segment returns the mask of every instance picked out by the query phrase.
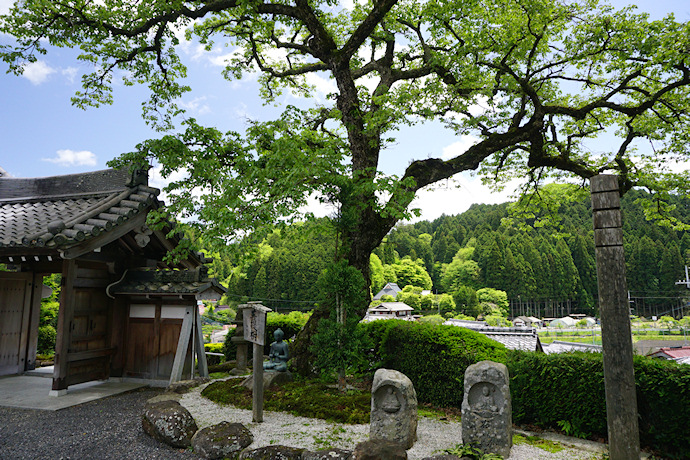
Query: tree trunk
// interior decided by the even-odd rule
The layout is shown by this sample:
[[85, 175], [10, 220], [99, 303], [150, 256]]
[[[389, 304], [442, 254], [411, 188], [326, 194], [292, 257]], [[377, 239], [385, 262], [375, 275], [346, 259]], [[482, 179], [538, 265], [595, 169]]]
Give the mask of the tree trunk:
[[[360, 318], [364, 317], [371, 301], [370, 282], [370, 269], [369, 260], [371, 252], [380, 244], [383, 238], [394, 225], [395, 220], [383, 220], [369, 206], [363, 207], [359, 204], [349, 209], [343, 204], [342, 214], [348, 214], [353, 211], [357, 214], [356, 223], [341, 233], [343, 257], [347, 258], [349, 265], [357, 269], [362, 275], [365, 281], [365, 290], [361, 296], [363, 300], [355, 312]], [[316, 374], [316, 370], [313, 366], [314, 355], [309, 349], [313, 337], [317, 332], [318, 323], [324, 318], [328, 318], [334, 305], [320, 305], [313, 313], [307, 323], [297, 336], [291, 348], [294, 357], [292, 361], [293, 370], [304, 376]]]

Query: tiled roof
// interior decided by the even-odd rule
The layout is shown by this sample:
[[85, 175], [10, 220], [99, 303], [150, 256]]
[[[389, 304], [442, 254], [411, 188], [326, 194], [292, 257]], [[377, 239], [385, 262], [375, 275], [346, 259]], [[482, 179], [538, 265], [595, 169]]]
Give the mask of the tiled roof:
[[374, 296], [373, 300], [379, 300], [385, 295], [390, 295], [395, 298], [397, 294], [402, 291], [396, 283], [388, 283]]
[[370, 309], [370, 311], [392, 311], [390, 312], [397, 311], [411, 311], [414, 309], [403, 302], [384, 302], [379, 305]]
[[577, 351], [586, 352], [602, 352], [602, 346], [598, 345], [582, 343], [567, 342], [557, 341], [551, 342], [553, 343], [543, 345], [544, 352], [548, 354], [559, 353], [564, 353]]
[[157, 198], [160, 190], [146, 186], [146, 171], [139, 171], [132, 174], [128, 171], [113, 169], [80, 174], [30, 179], [0, 177], [0, 247], [17, 247], [61, 249], [75, 245], [113, 229], [159, 205]]
[[122, 280], [108, 288], [108, 294], [112, 295], [119, 294], [198, 294], [211, 289], [221, 294], [227, 291], [216, 280], [207, 278], [207, 267], [201, 267], [196, 270], [152, 270], [142, 269], [128, 270]]
[[665, 347], [661, 348], [656, 352], [648, 354], [654, 357], [662, 357], [668, 359], [674, 359], [685, 358], [690, 357], [690, 346], [682, 346], [680, 347]]
[[542, 351], [541, 343], [535, 329], [528, 327], [499, 327], [487, 326], [485, 322], [457, 320], [452, 319], [445, 322], [444, 324], [467, 328], [480, 333], [502, 344], [509, 349], [531, 351]]

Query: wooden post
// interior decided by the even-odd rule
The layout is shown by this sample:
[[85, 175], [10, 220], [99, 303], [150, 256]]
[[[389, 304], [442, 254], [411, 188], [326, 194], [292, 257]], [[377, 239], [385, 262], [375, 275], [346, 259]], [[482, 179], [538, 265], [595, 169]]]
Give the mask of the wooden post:
[[271, 309], [264, 306], [259, 302], [249, 302], [249, 304], [239, 305], [238, 311], [242, 311], [243, 321], [244, 337], [246, 341], [253, 343], [253, 421], [259, 423], [263, 422], [263, 400], [264, 396], [263, 387], [263, 352], [266, 316]]
[[194, 307], [188, 306], [186, 309], [178, 341], [178, 344], [169, 381], [170, 384], [182, 380], [182, 376], [189, 347], [192, 336], [194, 325]]
[[618, 178], [613, 175], [598, 175], [590, 179], [593, 214], [594, 231], [602, 336], [604, 376], [609, 444], [610, 460], [638, 460], [640, 455], [639, 434], [631, 332], [627, 292]]
[[253, 413], [253, 422], [259, 423], [263, 422], [263, 402], [264, 398], [263, 383], [263, 346], [257, 343], [253, 343], [253, 401], [252, 405]]
[[68, 386], [67, 380], [68, 376], [68, 352], [71, 339], [71, 332], [73, 323], [75, 295], [74, 290], [74, 282], [76, 275], [77, 268], [76, 263], [73, 259], [63, 260], [60, 300], [60, 304], [58, 314], [56, 345], [54, 363], [54, 369], [51, 396], [60, 396], [66, 394]]

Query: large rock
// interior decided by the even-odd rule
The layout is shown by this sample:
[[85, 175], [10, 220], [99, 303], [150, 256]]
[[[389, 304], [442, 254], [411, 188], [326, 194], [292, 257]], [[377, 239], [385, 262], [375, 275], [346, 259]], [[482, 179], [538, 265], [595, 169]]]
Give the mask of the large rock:
[[191, 441], [192, 446], [195, 452], [205, 458], [210, 459], [219, 459], [228, 458], [232, 460], [236, 460], [243, 449], [249, 446], [253, 441], [253, 437], [250, 431], [242, 424], [223, 421], [219, 424], [204, 428], [198, 431], [193, 437]]
[[142, 427], [145, 432], [154, 438], [165, 443], [175, 447], [185, 448], [191, 446], [191, 440], [198, 428], [193, 418], [187, 409], [174, 400], [166, 400], [164, 401], [146, 404], [142, 421]]
[[[288, 371], [282, 372], [278, 371], [264, 370], [263, 373], [263, 381], [264, 393], [272, 385], [278, 385], [289, 382], [293, 381], [293, 375]], [[243, 381], [241, 385], [253, 391], [253, 381], [254, 375], [252, 374]]]
[[319, 450], [315, 452], [311, 452], [305, 451], [302, 455], [302, 460], [353, 460], [353, 452], [349, 450], [334, 448], [332, 449], [325, 449]]
[[191, 389], [202, 384], [209, 382], [211, 378], [203, 377], [197, 377], [190, 380], [184, 380], [172, 383], [166, 388], [166, 392], [172, 393], [176, 393], [180, 394], [187, 393]]
[[359, 443], [354, 450], [353, 460], [407, 460], [407, 451], [400, 443], [388, 440], [376, 439]]
[[370, 426], [370, 439], [380, 439], [393, 441], [400, 444], [406, 449], [411, 448], [417, 438], [416, 432], [418, 420], [417, 409], [417, 397], [412, 383], [408, 377], [398, 371], [387, 369], [380, 369], [376, 371], [372, 385], [372, 392]]
[[240, 460], [301, 460], [304, 449], [278, 445], [270, 446], [250, 450], [246, 450], [239, 456]]
[[509, 458], [512, 445], [512, 410], [507, 366], [490, 361], [482, 361], [468, 367], [465, 373], [464, 384], [464, 395], [462, 405], [462, 440], [464, 444], [469, 444], [477, 448], [486, 454], [491, 453], [499, 455], [505, 458]]

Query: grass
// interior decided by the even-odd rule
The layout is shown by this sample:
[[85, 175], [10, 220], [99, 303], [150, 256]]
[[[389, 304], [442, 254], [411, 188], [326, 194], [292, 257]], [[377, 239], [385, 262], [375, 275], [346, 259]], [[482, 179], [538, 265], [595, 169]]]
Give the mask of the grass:
[[[340, 423], [359, 424], [369, 423], [371, 395], [368, 391], [356, 390], [351, 390], [344, 394], [318, 381], [310, 380], [304, 380], [282, 384], [280, 387], [271, 387], [265, 392], [264, 409], [272, 411], [281, 411], [300, 416], [323, 419], [327, 421]], [[240, 379], [229, 379], [231, 380], [213, 382], [202, 391], [202, 395], [215, 402], [223, 404], [231, 404], [239, 408], [246, 409], [252, 409], [252, 394], [250, 390], [240, 385]]]
[[523, 444], [527, 444], [541, 449], [547, 451], [551, 453], [557, 453], [565, 449], [561, 444], [556, 442], [543, 439], [536, 436], [524, 436], [516, 434], [513, 437], [513, 444], [518, 445]]

